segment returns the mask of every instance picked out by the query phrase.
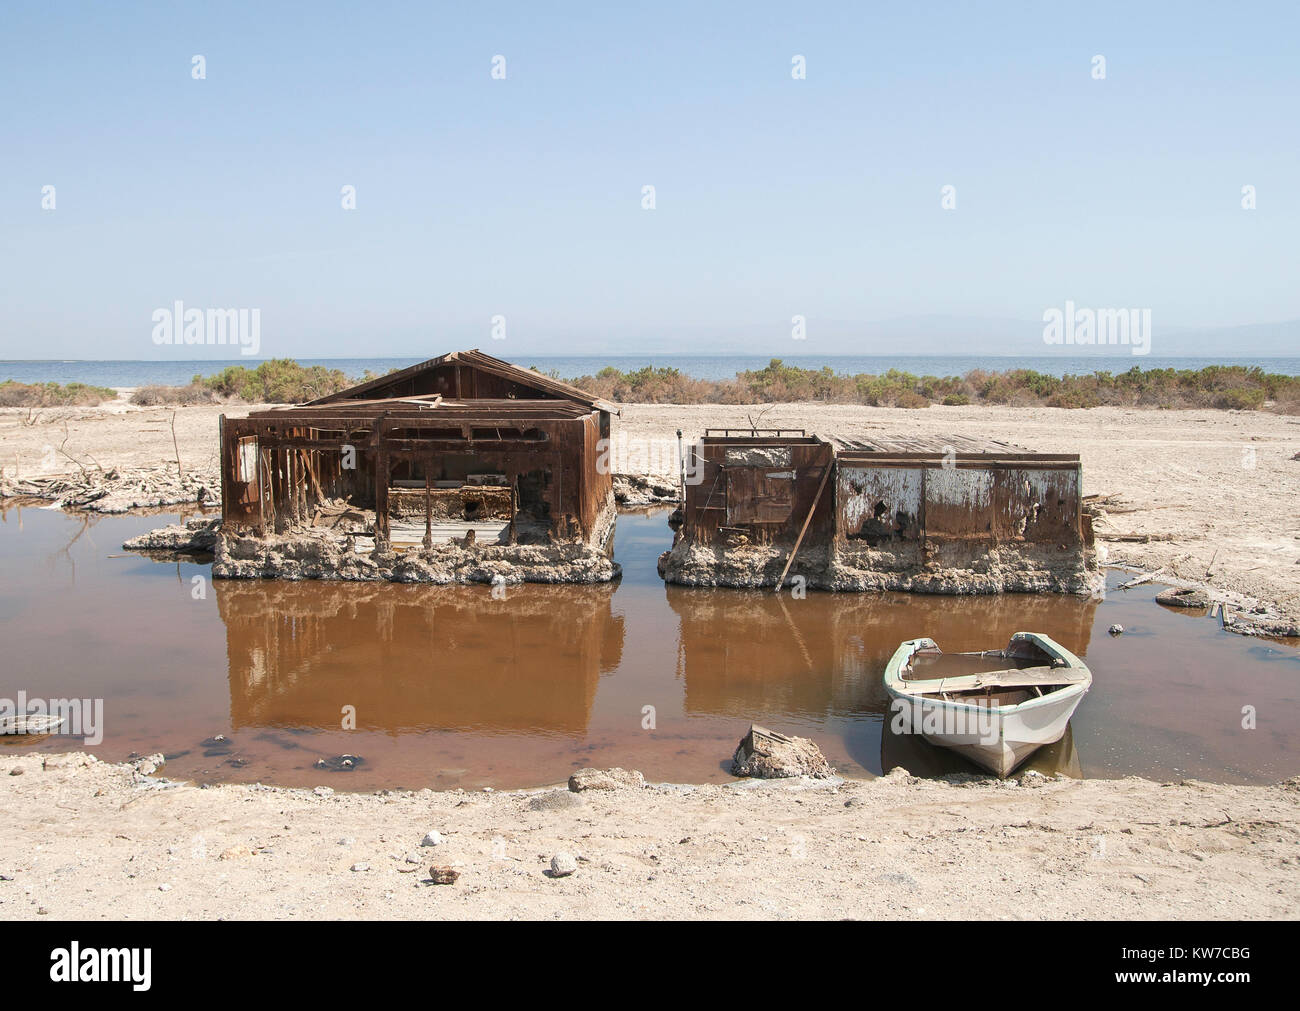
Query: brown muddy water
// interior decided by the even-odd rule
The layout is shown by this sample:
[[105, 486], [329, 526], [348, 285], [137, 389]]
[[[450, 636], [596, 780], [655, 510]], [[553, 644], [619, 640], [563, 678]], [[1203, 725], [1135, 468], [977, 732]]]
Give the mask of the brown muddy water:
[[[1092, 777], [1198, 778], [1224, 782], [1274, 781], [1300, 773], [1300, 653], [1295, 644], [1246, 639], [1223, 632], [1215, 621], [1155, 604], [1156, 585], [1109, 593], [1105, 602], [1022, 595], [969, 598], [811, 593], [803, 601], [761, 592], [666, 587], [656, 576], [655, 558], [671, 542], [664, 511], [619, 516], [615, 552], [625, 571], [621, 584], [601, 587], [512, 586], [497, 600], [488, 587], [212, 581], [208, 564], [161, 562], [121, 551], [122, 540], [171, 520], [168, 516], [105, 517], [9, 507], [0, 523], [0, 698], [103, 698], [105, 737], [91, 751], [106, 761], [163, 751], [168, 775], [196, 780], [332, 786], [337, 789], [525, 787], [558, 782], [583, 765], [637, 768], [656, 781], [725, 781], [732, 750], [751, 722], [815, 739], [841, 773], [861, 776], [900, 764], [919, 774], [976, 769], [923, 741], [882, 733], [888, 705], [880, 674], [899, 641], [928, 634], [949, 652], [1001, 648], [1017, 630], [1042, 631], [1087, 660], [1095, 679], [1066, 739], [1035, 757], [1034, 768]], [[0, 755], [70, 750], [81, 739], [57, 736], [0, 747]], [[346, 771], [315, 766], [343, 753], [363, 759]], [[1256, 730], [1242, 729], [1245, 706], [1254, 706]], [[356, 730], [342, 730], [346, 707], [355, 707]], [[1106, 634], [1112, 622], [1126, 627], [1119, 639]], [[228, 743], [203, 746], [218, 734]]]

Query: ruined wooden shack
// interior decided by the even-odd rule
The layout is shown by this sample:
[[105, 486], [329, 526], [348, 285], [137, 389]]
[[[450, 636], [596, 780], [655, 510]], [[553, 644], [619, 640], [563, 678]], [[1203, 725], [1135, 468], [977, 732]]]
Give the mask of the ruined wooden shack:
[[[572, 545], [608, 554], [614, 521], [613, 477], [598, 466], [598, 441], [610, 438], [611, 417], [620, 408], [566, 384], [473, 350], [447, 354], [304, 404], [251, 412], [246, 418], [221, 418], [222, 539], [264, 542], [303, 536], [327, 547], [345, 539], [349, 555], [376, 549], [381, 570], [392, 569], [391, 550], [452, 544], [464, 548]], [[308, 552], [306, 572], [268, 572], [246, 543], [239, 558], [218, 551], [218, 575], [316, 575], [316, 553]], [[421, 578], [420, 574], [382, 572], [373, 578]], [[485, 578], [481, 566], [473, 574], [456, 574], [456, 581]], [[289, 549], [271, 568], [302, 553]], [[340, 578], [366, 578], [354, 571]], [[497, 552], [496, 561], [513, 560]]]
[[660, 563], [667, 581], [693, 585], [772, 586], [798, 575], [806, 585], [835, 590], [892, 589], [947, 593], [975, 593], [1020, 590], [1093, 591], [1098, 581], [1090, 521], [1082, 509], [1080, 460], [1076, 454], [1036, 454], [1000, 441], [959, 436], [826, 439], [800, 431], [709, 429], [693, 451], [681, 527], [673, 548]]

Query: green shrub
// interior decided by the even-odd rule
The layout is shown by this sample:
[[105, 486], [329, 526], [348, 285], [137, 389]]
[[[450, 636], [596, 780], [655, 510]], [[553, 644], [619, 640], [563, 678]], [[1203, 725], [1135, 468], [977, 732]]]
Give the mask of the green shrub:
[[0, 407], [44, 407], [67, 406], [92, 406], [117, 399], [117, 392], [111, 388], [88, 385], [76, 382], [65, 384], [49, 383], [25, 384], [12, 380], [0, 381]]

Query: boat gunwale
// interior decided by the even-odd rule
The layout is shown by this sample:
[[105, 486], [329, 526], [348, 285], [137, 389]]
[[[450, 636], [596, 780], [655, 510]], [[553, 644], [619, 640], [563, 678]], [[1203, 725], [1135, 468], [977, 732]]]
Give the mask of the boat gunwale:
[[[1037, 646], [1050, 656], [1063, 662], [1062, 670], [1080, 670], [1086, 675], [1085, 680], [1065, 684], [1055, 691], [1011, 705], [991, 706], [941, 698], [906, 690], [900, 687], [905, 681], [901, 674], [904, 663], [920, 652], [943, 652], [932, 638], [922, 637], [902, 642], [886, 666], [884, 674], [884, 686], [892, 698], [914, 700], [918, 703], [993, 714], [1003, 717], [1044, 708], [1048, 703], [1061, 702], [1086, 694], [1092, 683], [1091, 671], [1077, 656], [1048, 637], [1039, 633], [1017, 632], [1010, 639], [1009, 646], [1018, 641], [1027, 641]], [[938, 678], [933, 680], [941, 684], [946, 679]], [[955, 655], [980, 655], [976, 653]]]

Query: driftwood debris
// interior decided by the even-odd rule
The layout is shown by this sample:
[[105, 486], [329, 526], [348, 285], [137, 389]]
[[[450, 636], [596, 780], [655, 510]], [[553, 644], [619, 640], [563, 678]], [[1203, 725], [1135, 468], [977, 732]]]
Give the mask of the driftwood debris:
[[126, 469], [113, 467], [106, 470], [83, 469], [77, 474], [60, 474], [17, 478], [6, 475], [0, 478], [0, 498], [30, 498], [50, 502], [59, 507], [81, 509], [103, 513], [121, 513], [137, 508], [217, 501], [219, 497], [217, 472], [213, 469], [202, 472], [187, 471], [183, 476], [164, 467]]

